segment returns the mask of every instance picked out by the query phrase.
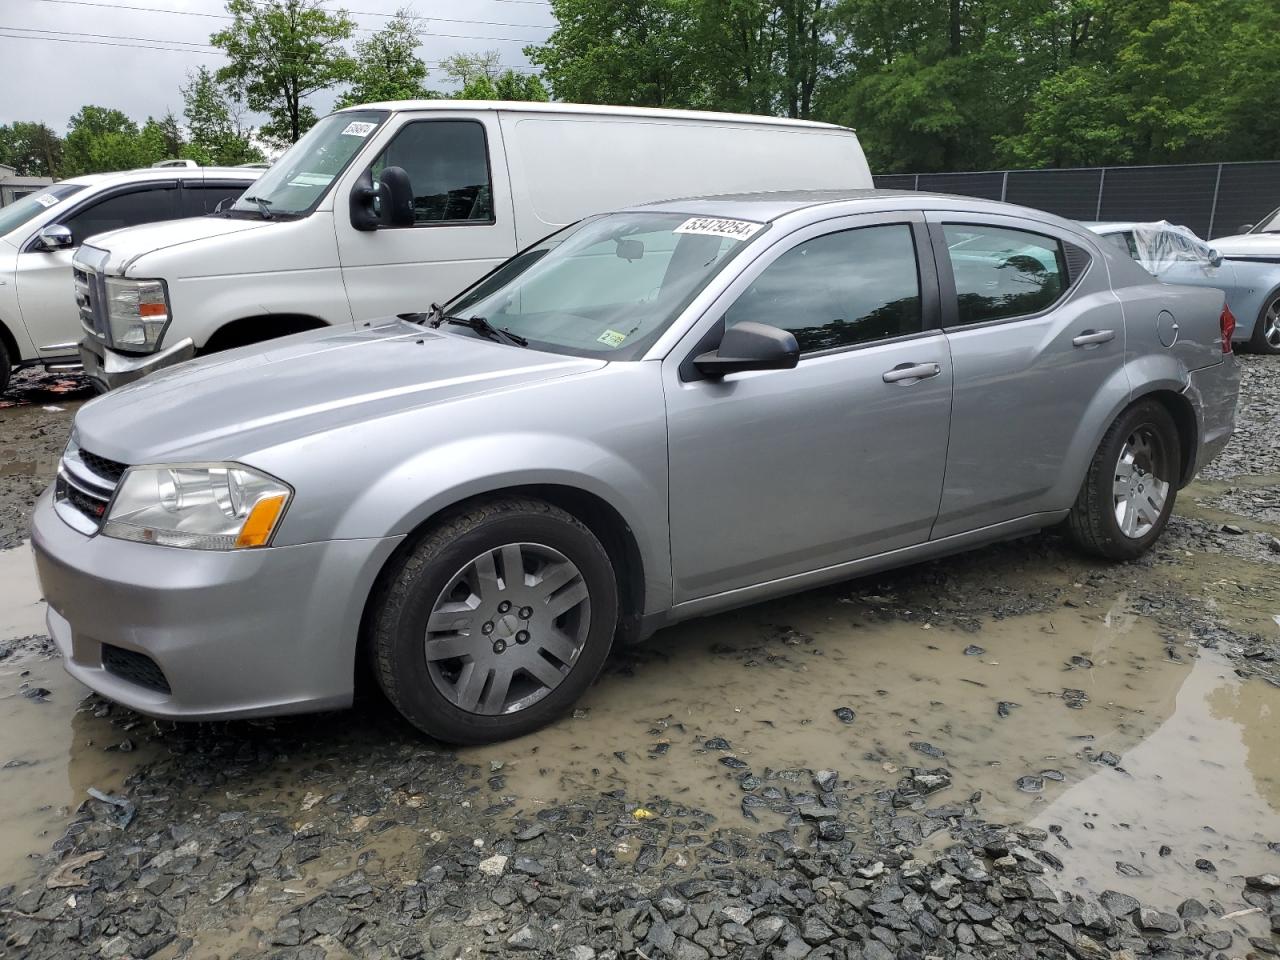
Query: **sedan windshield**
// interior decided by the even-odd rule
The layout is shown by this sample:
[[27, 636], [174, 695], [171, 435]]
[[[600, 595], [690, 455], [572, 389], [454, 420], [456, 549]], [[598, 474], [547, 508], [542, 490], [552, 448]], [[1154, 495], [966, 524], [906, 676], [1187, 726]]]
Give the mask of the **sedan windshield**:
[[599, 356], [613, 360], [637, 359], [650, 346], [703, 288], [765, 226], [758, 223], [666, 213], [618, 213], [590, 219], [557, 234], [518, 254], [444, 309], [444, 317], [468, 320], [479, 316], [492, 327], [528, 340], [531, 347], [583, 356]]
[[349, 111], [330, 115], [317, 122], [306, 135], [280, 157], [231, 207], [232, 213], [262, 216], [304, 216], [315, 208], [331, 184], [387, 116], [386, 111]]
[[11, 204], [0, 210], [0, 237], [11, 232], [62, 200], [84, 189], [86, 185], [70, 183], [59, 183], [42, 189]]

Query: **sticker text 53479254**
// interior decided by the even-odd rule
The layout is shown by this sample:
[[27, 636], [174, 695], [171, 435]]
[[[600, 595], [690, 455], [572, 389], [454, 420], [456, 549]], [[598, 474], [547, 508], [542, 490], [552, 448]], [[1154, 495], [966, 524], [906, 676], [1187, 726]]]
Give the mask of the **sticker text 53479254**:
[[749, 221], [732, 219], [707, 217], [694, 217], [687, 220], [673, 231], [678, 234], [687, 234], [724, 237], [744, 242], [763, 228], [763, 224]]

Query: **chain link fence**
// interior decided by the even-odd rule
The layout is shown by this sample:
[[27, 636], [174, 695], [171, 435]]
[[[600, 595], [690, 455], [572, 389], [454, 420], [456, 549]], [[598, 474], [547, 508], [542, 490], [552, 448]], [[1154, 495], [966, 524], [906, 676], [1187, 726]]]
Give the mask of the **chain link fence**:
[[894, 174], [873, 177], [877, 187], [959, 194], [1017, 203], [1082, 221], [1168, 221], [1184, 225], [1206, 239], [1239, 233], [1241, 225], [1255, 223], [1280, 205], [1280, 161], [1231, 163], [913, 174]]

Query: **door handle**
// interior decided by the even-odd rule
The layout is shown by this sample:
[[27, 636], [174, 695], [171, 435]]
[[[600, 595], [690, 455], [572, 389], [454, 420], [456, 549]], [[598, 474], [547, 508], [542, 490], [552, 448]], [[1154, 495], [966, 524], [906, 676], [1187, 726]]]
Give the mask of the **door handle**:
[[1115, 332], [1112, 330], [1102, 330], [1098, 331], [1086, 330], [1085, 332], [1073, 338], [1072, 342], [1075, 347], [1084, 347], [1101, 344], [1115, 339]]
[[939, 375], [941, 371], [941, 365], [935, 362], [930, 363], [914, 364], [909, 363], [896, 366], [882, 375], [883, 382], [890, 383], [909, 381], [915, 382]]

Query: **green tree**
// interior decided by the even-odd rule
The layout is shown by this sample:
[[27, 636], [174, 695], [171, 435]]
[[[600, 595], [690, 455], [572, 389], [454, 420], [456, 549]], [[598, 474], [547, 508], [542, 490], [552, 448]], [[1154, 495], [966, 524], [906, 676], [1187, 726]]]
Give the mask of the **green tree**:
[[405, 8], [401, 8], [385, 27], [356, 44], [356, 63], [351, 82], [351, 88], [339, 99], [338, 106], [376, 102], [424, 98], [431, 95], [424, 84], [428, 73], [426, 65], [417, 53], [424, 35], [422, 21]]
[[494, 83], [497, 99], [515, 101], [533, 101], [544, 102], [549, 99], [548, 92], [539, 77], [533, 74], [524, 74], [508, 68], [500, 74]]
[[142, 161], [141, 165], [148, 165], [162, 160], [180, 158], [183, 154], [185, 142], [180, 125], [171, 110], [158, 120], [149, 116], [139, 133], [139, 154]]
[[460, 53], [449, 56], [441, 62], [440, 68], [446, 77], [463, 87], [482, 78], [494, 83], [502, 70], [499, 51], [494, 50], [474, 54]]
[[19, 176], [34, 176], [59, 177], [62, 164], [63, 140], [44, 123], [17, 121], [10, 126], [0, 125], [0, 163], [13, 167]]
[[181, 155], [204, 165], [234, 165], [253, 162], [261, 162], [264, 158], [262, 151], [252, 143], [252, 131], [241, 126], [235, 102], [218, 83], [212, 71], [203, 66], [188, 75], [186, 84], [181, 88], [184, 100], [184, 113], [189, 139]]
[[211, 35], [210, 42], [226, 52], [230, 63], [217, 71], [217, 80], [242, 93], [249, 108], [270, 118], [259, 130], [266, 139], [283, 144], [295, 142], [317, 120], [314, 110], [304, 102], [307, 97], [350, 81], [356, 72], [356, 63], [343, 47], [356, 26], [345, 11], [322, 7], [319, 0], [228, 0], [226, 8], [234, 19], [228, 27]]
[[86, 104], [69, 122], [69, 131], [64, 143], [62, 176], [75, 176], [80, 174], [132, 169], [143, 165], [144, 156], [140, 142], [140, 132], [136, 123], [119, 110]]

